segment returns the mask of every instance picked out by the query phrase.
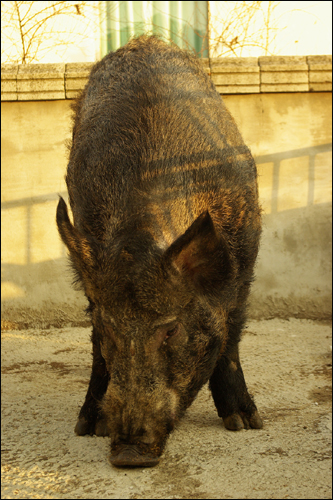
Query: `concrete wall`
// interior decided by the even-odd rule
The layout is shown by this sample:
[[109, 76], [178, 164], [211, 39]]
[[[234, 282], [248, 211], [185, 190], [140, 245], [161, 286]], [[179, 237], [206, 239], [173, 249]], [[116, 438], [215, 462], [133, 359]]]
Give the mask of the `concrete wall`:
[[[258, 164], [260, 197], [264, 212], [264, 227], [249, 315], [256, 318], [283, 317], [329, 318], [331, 312], [331, 92], [299, 92], [295, 93], [268, 93], [229, 95], [224, 98]], [[64, 178], [67, 158], [65, 143], [71, 136], [69, 100], [58, 100], [2, 102], [2, 149], [2, 321], [33, 325], [59, 325], [86, 321], [83, 310], [86, 305], [82, 292], [72, 291], [71, 274], [67, 264], [65, 249], [57, 233], [55, 218], [58, 193], [67, 198]]]

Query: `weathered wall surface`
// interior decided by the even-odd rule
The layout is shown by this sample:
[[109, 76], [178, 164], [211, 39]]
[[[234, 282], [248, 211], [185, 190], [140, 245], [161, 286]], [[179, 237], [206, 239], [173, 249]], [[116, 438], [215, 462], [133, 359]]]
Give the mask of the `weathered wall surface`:
[[246, 142], [250, 146], [257, 163], [259, 176], [259, 190], [263, 211], [263, 233], [256, 274], [257, 279], [253, 286], [250, 312], [252, 317], [292, 316], [314, 318], [330, 316], [331, 306], [331, 211], [332, 174], [331, 157], [332, 153], [331, 136], [331, 93], [304, 93], [282, 94], [226, 96], [226, 103], [236, 120]]
[[[258, 165], [260, 197], [264, 213], [263, 235], [250, 307], [250, 315], [255, 318], [284, 317], [328, 318], [331, 313], [331, 92], [295, 92], [274, 93], [261, 93], [223, 96], [226, 104], [235, 118], [246, 142], [250, 147]], [[86, 303], [82, 292], [72, 291], [71, 274], [67, 264], [65, 249], [57, 233], [55, 218], [58, 193], [67, 198], [64, 178], [67, 158], [65, 142], [70, 138], [70, 101], [66, 99], [2, 102], [2, 233], [2, 320], [33, 325], [60, 325], [85, 321], [84, 310]]]

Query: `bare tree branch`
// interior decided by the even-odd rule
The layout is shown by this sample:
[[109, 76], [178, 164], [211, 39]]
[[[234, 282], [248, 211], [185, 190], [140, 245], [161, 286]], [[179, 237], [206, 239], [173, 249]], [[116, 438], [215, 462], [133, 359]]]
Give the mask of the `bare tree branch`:
[[[37, 62], [46, 53], [52, 50], [56, 46], [63, 45], [63, 53], [71, 45], [79, 46], [89, 32], [94, 32], [92, 20], [84, 15], [87, 5], [91, 11], [98, 9], [98, 2], [89, 2], [83, 1], [79, 2], [63, 1], [48, 2], [28, 1], [8, 1], [2, 3], [2, 60], [6, 62], [18, 62], [22, 64]], [[69, 27], [66, 33], [60, 28], [59, 21], [62, 16], [66, 16], [67, 20], [73, 19], [71, 23], [66, 23]], [[75, 21], [80, 20], [80, 25]]]

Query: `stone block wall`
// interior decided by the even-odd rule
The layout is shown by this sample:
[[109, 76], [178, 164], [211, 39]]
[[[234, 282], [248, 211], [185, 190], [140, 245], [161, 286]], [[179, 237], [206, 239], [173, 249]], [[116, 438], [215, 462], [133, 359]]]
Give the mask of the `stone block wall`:
[[[223, 58], [203, 59], [202, 63], [206, 72], [210, 75], [218, 91], [222, 94], [245, 94], [275, 92], [301, 92], [332, 91], [332, 56], [272, 56], [236, 58]], [[1, 101], [10, 101], [53, 100], [75, 98], [78, 92], [83, 89], [87, 81], [93, 63], [70, 63], [66, 64], [1, 65]]]

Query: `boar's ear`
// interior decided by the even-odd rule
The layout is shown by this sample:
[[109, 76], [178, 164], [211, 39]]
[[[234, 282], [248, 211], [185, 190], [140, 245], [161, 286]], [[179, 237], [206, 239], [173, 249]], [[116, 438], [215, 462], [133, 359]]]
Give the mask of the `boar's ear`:
[[219, 292], [229, 277], [232, 270], [232, 267], [226, 242], [216, 234], [214, 224], [207, 210], [199, 216], [186, 231], [183, 235], [178, 238], [166, 251], [165, 258], [169, 266], [173, 266], [179, 271], [181, 275], [190, 280], [199, 291], [204, 294], [215, 294]]
[[58, 229], [61, 237], [64, 243], [67, 247], [69, 251], [75, 267], [78, 272], [83, 271], [93, 265], [93, 263], [91, 247], [88, 241], [71, 223], [68, 214], [67, 205], [61, 196], [57, 208], [56, 218]]

